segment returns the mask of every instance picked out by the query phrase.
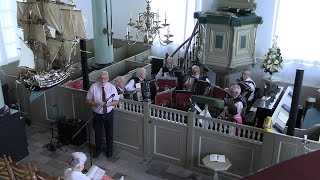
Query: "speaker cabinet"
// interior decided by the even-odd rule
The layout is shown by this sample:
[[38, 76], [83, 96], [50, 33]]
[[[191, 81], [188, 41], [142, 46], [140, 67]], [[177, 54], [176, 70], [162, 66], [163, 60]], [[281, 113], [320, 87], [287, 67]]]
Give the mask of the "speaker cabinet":
[[75, 119], [67, 117], [64, 118], [59, 120], [58, 123], [58, 131], [59, 141], [60, 141], [64, 144], [71, 144], [79, 146], [86, 142], [87, 138], [87, 134], [86, 130], [87, 128], [85, 127], [79, 132], [77, 136], [75, 136], [72, 140], [72, 138], [81, 128], [85, 123], [86, 122], [79, 119]]

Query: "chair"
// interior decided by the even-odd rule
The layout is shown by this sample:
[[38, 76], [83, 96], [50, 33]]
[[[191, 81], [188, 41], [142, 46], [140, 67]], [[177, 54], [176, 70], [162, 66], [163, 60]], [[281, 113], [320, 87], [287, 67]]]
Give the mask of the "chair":
[[0, 179], [7, 180], [13, 180], [15, 179], [14, 176], [13, 172], [10, 165], [10, 161], [11, 163], [12, 161], [10, 157], [8, 159], [5, 154], [4, 157], [5, 158], [0, 158]]
[[35, 176], [35, 174], [33, 170], [32, 169], [30, 164], [29, 163], [27, 168], [26, 166], [13, 162], [11, 163], [10, 164], [12, 168], [13, 172], [13, 173], [16, 179], [19, 180], [33, 180]]
[[36, 179], [45, 180], [55, 180], [59, 179], [56, 177], [41, 171], [36, 170], [35, 172], [36, 178]]

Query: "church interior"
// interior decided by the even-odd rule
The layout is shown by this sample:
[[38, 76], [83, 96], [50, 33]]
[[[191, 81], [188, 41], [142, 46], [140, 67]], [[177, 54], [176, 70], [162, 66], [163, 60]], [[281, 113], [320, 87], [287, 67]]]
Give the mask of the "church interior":
[[[288, 32], [299, 25], [288, 20], [291, 14], [288, 9], [301, 7], [301, 2], [285, 0], [177, 0], [173, 1], [165, 0], [96, 0], [92, 1], [70, 0], [20, 0], [11, 2], [0, 2], [0, 85], [0, 179], [67, 179], [64, 174], [70, 165], [69, 156], [75, 152], [83, 152], [86, 156], [82, 173], [92, 170], [93, 164], [104, 170], [104, 176], [96, 179], [226, 179], [264, 179], [279, 178], [278, 174], [284, 174], [291, 179], [318, 179], [315, 161], [319, 158], [320, 140], [320, 99], [319, 56], [308, 52], [318, 52], [310, 42], [310, 46], [301, 47], [301, 43], [319, 40], [316, 34], [306, 41], [299, 41], [300, 35]], [[113, 144], [110, 155], [108, 131], [105, 123], [102, 138], [102, 148], [105, 153], [97, 152], [96, 118], [111, 113], [112, 118], [111, 137]], [[99, 109], [87, 102], [95, 86], [102, 84], [105, 80], [117, 93], [107, 90], [107, 96], [102, 85], [102, 101], [98, 103]], [[312, 28], [305, 19], [305, 28]], [[94, 101], [101, 94], [93, 96]]]

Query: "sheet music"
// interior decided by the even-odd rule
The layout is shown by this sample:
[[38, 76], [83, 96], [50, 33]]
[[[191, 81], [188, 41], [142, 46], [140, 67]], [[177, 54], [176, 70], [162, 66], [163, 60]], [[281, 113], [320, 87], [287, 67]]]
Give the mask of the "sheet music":
[[225, 162], [225, 155], [214, 154], [210, 154], [210, 161], [219, 162]]
[[92, 166], [86, 174], [87, 177], [88, 175], [88, 177], [93, 179], [94, 180], [101, 180], [102, 178], [105, 174], [105, 170], [102, 169], [94, 165], [92, 165]]

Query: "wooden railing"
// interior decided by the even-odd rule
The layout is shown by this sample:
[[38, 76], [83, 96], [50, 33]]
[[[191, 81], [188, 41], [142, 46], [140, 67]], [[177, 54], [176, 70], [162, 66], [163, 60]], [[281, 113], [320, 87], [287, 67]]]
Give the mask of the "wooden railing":
[[[193, 122], [194, 126], [192, 127], [199, 129], [209, 132], [222, 134], [222, 135], [260, 144], [263, 140], [263, 135], [264, 131], [261, 129], [244, 125], [226, 121], [214, 118], [209, 118], [195, 114], [189, 117], [193, 119], [189, 122]], [[151, 118], [153, 119], [170, 123], [179, 124], [184, 126], [188, 125], [188, 112], [178, 110], [160, 106], [149, 103], [145, 103], [124, 99], [123, 99], [117, 107], [118, 110], [125, 112], [135, 113], [140, 114], [144, 114], [144, 109], [148, 109], [147, 113], [146, 118]]]
[[261, 129], [231, 122], [214, 118], [203, 117], [203, 116], [198, 115], [194, 115], [193, 122], [196, 128], [210, 132], [218, 133], [227, 136], [232, 137], [243, 140], [256, 143], [262, 143], [263, 139], [263, 135], [264, 131]]
[[121, 111], [133, 112], [134, 113], [143, 114], [144, 107], [142, 102], [135, 101], [126, 99], [121, 99], [119, 105], [116, 106], [117, 109]]
[[186, 112], [174, 109], [163, 107], [151, 104], [149, 106], [149, 117], [152, 118], [163, 121], [179, 124], [183, 125], [187, 125], [187, 117], [188, 113]]

